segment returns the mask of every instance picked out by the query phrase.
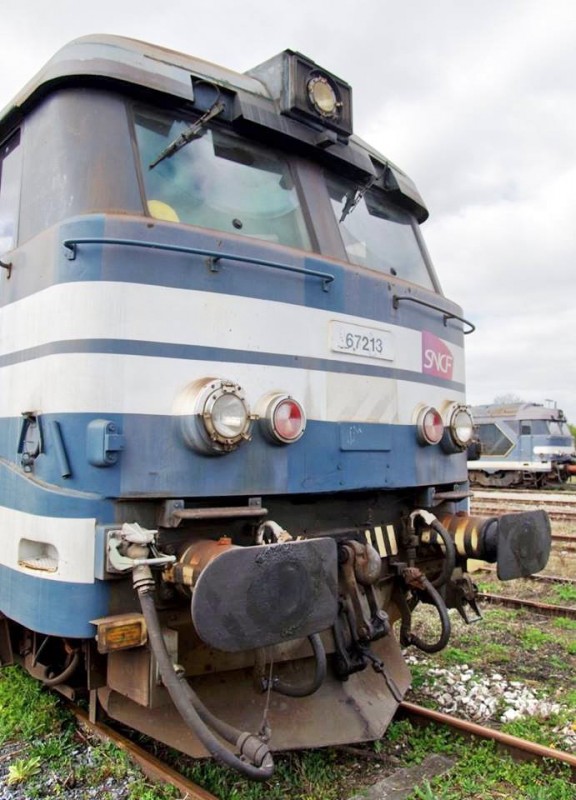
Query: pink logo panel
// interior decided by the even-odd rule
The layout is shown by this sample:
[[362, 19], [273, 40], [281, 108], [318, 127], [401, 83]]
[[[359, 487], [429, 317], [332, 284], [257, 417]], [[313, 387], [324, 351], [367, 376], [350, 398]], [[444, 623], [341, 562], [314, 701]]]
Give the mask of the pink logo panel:
[[454, 357], [449, 347], [440, 339], [429, 332], [423, 330], [422, 335], [422, 369], [423, 373], [450, 380], [452, 379], [453, 371]]

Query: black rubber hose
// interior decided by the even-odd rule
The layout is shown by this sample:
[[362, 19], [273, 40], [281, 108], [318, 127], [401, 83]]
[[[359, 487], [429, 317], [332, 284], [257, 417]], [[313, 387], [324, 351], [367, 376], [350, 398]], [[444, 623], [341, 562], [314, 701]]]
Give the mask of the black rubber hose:
[[[153, 594], [145, 587], [138, 590], [139, 599], [148, 630], [149, 641], [157, 661], [163, 683], [170, 695], [171, 699], [187, 725], [191, 728], [208, 751], [214, 758], [253, 780], [264, 781], [272, 776], [274, 769], [272, 756], [266, 744], [252, 734], [239, 732], [236, 743], [242, 754], [253, 762], [244, 761], [221, 744], [203, 720], [195, 705], [201, 703], [183, 676], [176, 672], [165, 645], [156, 611]], [[226, 729], [233, 730], [231, 726], [221, 723]], [[192, 702], [191, 696], [196, 698], [196, 702]], [[202, 706], [211, 718], [213, 716]]]
[[436, 608], [439, 614], [441, 625], [441, 631], [439, 639], [436, 642], [430, 643], [425, 642], [416, 635], [410, 632], [409, 628], [410, 624], [410, 616], [407, 618], [402, 613], [401, 642], [404, 645], [414, 645], [424, 652], [432, 654], [445, 648], [449, 641], [451, 630], [451, 625], [447, 608], [442, 598], [428, 579], [422, 576], [422, 582], [424, 587], [424, 591], [428, 594], [432, 603]]
[[434, 520], [430, 526], [441, 538], [445, 546], [445, 556], [441, 572], [435, 579], [431, 581], [432, 585], [437, 588], [447, 583], [451, 576], [456, 564], [456, 550], [454, 541], [449, 533], [438, 520]]
[[[315, 661], [315, 672], [310, 682], [299, 686], [286, 683], [274, 676], [271, 681], [271, 686], [272, 690], [284, 695], [292, 697], [305, 697], [311, 695], [319, 689], [325, 679], [327, 670], [325, 650], [321, 638], [319, 634], [312, 634], [308, 638], [313, 650]], [[265, 684], [266, 689], [268, 681], [266, 679]]]
[[44, 686], [51, 687], [59, 685], [65, 682], [73, 675], [77, 668], [80, 660], [80, 656], [79, 651], [75, 650], [72, 654], [70, 660], [62, 672], [57, 675], [50, 677], [45, 677], [41, 679]]

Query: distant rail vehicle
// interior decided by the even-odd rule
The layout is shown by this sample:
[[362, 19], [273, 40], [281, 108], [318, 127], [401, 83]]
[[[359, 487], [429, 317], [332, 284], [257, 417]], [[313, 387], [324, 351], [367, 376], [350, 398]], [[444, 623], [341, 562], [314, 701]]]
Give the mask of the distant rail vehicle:
[[[464, 334], [474, 329], [442, 291], [419, 230], [429, 214], [410, 177], [353, 134], [352, 91], [348, 84], [298, 52], [287, 51], [242, 74], [143, 42], [111, 36], [89, 36], [65, 45], [0, 115], [0, 656], [69, 696], [87, 696], [93, 719], [102, 713], [196, 757], [211, 755], [257, 781], [271, 777], [277, 750], [368, 740], [382, 737], [411, 681], [401, 648], [442, 649], [450, 638], [450, 608], [470, 622], [480, 616], [467, 558], [495, 561], [502, 580], [541, 570], [550, 549], [550, 527], [544, 512], [470, 519], [466, 449], [474, 432], [464, 387]], [[435, 606], [439, 632], [423, 639], [412, 630], [420, 601]]]
[[[511, 403], [473, 406], [471, 410], [475, 425], [475, 438], [469, 449], [469, 460], [468, 464], [470, 481], [475, 485], [490, 487], [541, 487], [566, 483], [576, 472], [576, 453], [574, 441], [563, 411], [555, 407], [532, 403]], [[472, 454], [475, 442], [480, 447]]]

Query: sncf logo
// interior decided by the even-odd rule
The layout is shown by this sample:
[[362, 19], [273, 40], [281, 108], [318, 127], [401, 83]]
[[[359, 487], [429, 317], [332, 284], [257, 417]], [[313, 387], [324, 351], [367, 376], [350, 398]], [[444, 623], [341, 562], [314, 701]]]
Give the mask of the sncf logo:
[[454, 358], [452, 353], [448, 346], [440, 339], [427, 331], [423, 331], [422, 336], [422, 369], [423, 373], [447, 379], [452, 379]]

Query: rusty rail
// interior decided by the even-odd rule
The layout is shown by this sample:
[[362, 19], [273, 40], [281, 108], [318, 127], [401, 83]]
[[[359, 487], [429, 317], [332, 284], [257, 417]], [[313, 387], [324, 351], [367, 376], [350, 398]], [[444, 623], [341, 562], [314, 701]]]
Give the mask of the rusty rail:
[[519, 752], [525, 755], [541, 759], [546, 758], [566, 763], [571, 766], [573, 773], [576, 769], [576, 755], [525, 740], [497, 730], [483, 726], [473, 722], [457, 718], [442, 712], [432, 710], [404, 700], [399, 706], [400, 710], [410, 717], [422, 719], [450, 727], [469, 735], [473, 735], [486, 739], [492, 740], [503, 746], [508, 750]]
[[92, 723], [84, 711], [75, 707], [71, 707], [72, 712], [77, 720], [91, 732], [104, 741], [111, 741], [124, 751], [137, 763], [148, 778], [153, 781], [172, 784], [188, 800], [220, 800], [216, 796], [186, 778], [166, 764], [108, 726], [102, 723]]
[[479, 592], [476, 598], [488, 602], [502, 605], [511, 608], [524, 608], [538, 612], [546, 616], [559, 616], [572, 619], [576, 619], [576, 608], [550, 604], [514, 597], [510, 597], [488, 593]]

